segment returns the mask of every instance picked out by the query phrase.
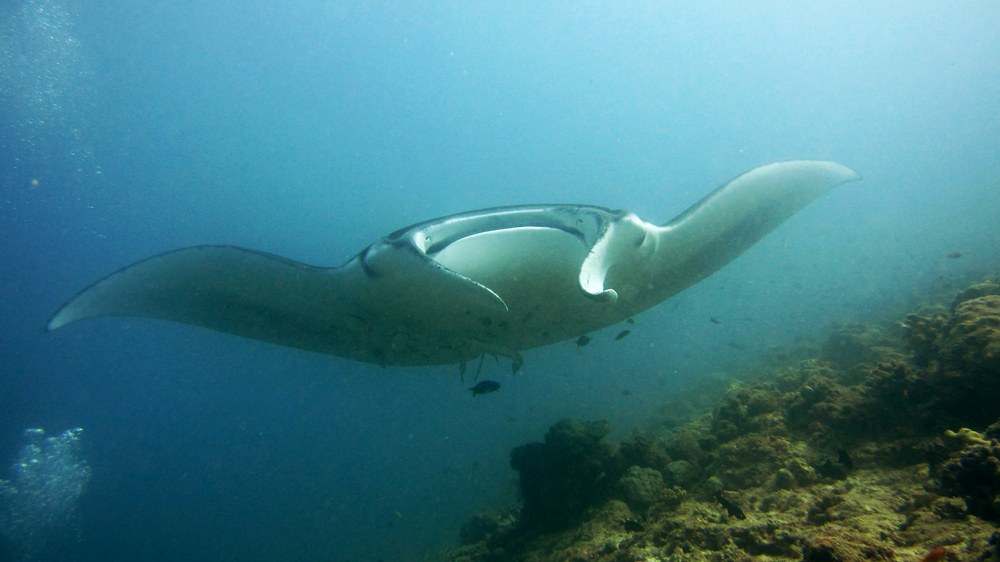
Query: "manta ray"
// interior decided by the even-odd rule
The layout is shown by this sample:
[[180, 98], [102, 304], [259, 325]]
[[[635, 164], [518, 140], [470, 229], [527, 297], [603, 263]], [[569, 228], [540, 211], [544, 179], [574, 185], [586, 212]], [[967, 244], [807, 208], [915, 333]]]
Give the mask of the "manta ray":
[[165, 252], [124, 267], [84, 289], [56, 312], [46, 327], [51, 331], [89, 317], [128, 316], [169, 320], [272, 343], [386, 366], [461, 364], [488, 354], [510, 358], [515, 370], [522, 364], [521, 351], [565, 340], [623, 321], [669, 298], [721, 268], [820, 195], [841, 184], [860, 179], [860, 174], [840, 164], [823, 161], [788, 161], [757, 167], [726, 183], [665, 225], [647, 223], [631, 212], [594, 206], [561, 204], [501, 207], [456, 214], [404, 227], [373, 243], [339, 267], [317, 267], [259, 251], [234, 246], [202, 245]]

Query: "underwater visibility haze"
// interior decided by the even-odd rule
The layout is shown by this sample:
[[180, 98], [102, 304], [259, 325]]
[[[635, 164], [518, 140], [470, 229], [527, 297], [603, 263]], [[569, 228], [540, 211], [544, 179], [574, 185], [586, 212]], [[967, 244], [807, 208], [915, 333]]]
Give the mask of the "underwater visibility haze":
[[[97, 6], [71, 0], [13, 0], [0, 6], [0, 207], [4, 334], [0, 365], [0, 560], [436, 560], [457, 542], [468, 515], [517, 503], [519, 486], [510, 451], [543, 436], [560, 419], [609, 420], [613, 438], [625, 438], [677, 396], [709, 380], [728, 380], [782, 351], [822, 338], [837, 324], [891, 319], [917, 306], [925, 296], [958, 289], [1000, 267], [1000, 66], [996, 4], [858, 3], [432, 3], [222, 2], [161, 5], [114, 1]], [[179, 248], [209, 244], [234, 246], [325, 268], [353, 262], [364, 248], [408, 224], [418, 234], [455, 232], [426, 220], [477, 210], [527, 205], [551, 227], [554, 208], [585, 209], [601, 228], [625, 223], [602, 212], [619, 208], [661, 225], [748, 169], [797, 160], [836, 162], [864, 176], [823, 194], [771, 232], [720, 230], [740, 251], [697, 265], [696, 281], [625, 314], [555, 338], [532, 335], [528, 319], [505, 344], [463, 349], [441, 361], [392, 361], [354, 354], [363, 361], [288, 348], [176, 323], [129, 317], [88, 319], [47, 334], [45, 325], [75, 293], [121, 267]], [[568, 228], [558, 230], [578, 239], [596, 281], [580, 278], [574, 298], [588, 304], [623, 280], [609, 230]], [[444, 335], [484, 330], [431, 311], [426, 326]], [[373, 291], [364, 306], [400, 316], [398, 300]], [[93, 310], [62, 322], [116, 311], [122, 293], [110, 291]], [[416, 301], [424, 311], [450, 305], [450, 289], [438, 300]], [[360, 279], [378, 278], [368, 262], [359, 262]], [[540, 236], [518, 250], [539, 249], [553, 241]], [[742, 202], [722, 209], [729, 218], [747, 210]], [[455, 283], [435, 269], [427, 283]], [[258, 268], [250, 286], [270, 281]], [[448, 264], [475, 268], [453, 253]], [[493, 299], [478, 285], [472, 298]]]

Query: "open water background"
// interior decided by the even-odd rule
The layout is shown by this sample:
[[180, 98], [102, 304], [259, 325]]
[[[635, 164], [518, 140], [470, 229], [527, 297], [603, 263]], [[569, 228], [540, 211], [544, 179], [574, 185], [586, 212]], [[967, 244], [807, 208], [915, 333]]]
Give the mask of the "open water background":
[[[72, 521], [51, 529], [34, 556], [54, 560], [420, 560], [454, 543], [466, 515], [514, 502], [517, 487], [508, 460], [511, 447], [539, 438], [560, 417], [610, 418], [619, 437], [628, 434], [674, 393], [711, 373], [740, 371], [773, 347], [820, 335], [835, 322], [891, 318], [930, 292], [947, 289], [1000, 266], [1000, 6], [995, 2], [608, 2], [348, 2], [3, 0], [0, 14], [0, 479], [23, 445], [25, 428], [84, 428], [80, 453], [92, 470]], [[798, 158], [836, 160], [866, 176], [823, 197], [718, 274], [637, 318], [631, 337], [614, 342], [614, 326], [577, 351], [571, 342], [528, 352], [521, 375], [486, 361], [483, 377], [501, 381], [502, 391], [471, 399], [454, 367], [381, 368], [161, 322], [133, 319], [91, 320], [48, 335], [43, 327], [58, 306], [97, 277], [151, 254], [201, 242], [248, 246], [313, 264], [336, 265], [395, 228], [437, 216], [498, 205], [567, 202], [631, 209], [647, 220], [665, 222], [735, 175], [760, 164]], [[24, 554], [9, 538], [0, 538], [0, 558]]]

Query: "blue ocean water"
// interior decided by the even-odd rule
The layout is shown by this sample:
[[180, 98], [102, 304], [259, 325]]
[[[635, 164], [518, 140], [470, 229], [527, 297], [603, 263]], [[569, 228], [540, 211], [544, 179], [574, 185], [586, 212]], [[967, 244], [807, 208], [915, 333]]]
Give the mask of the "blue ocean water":
[[[515, 502], [516, 490], [508, 453], [564, 417], [611, 419], [617, 436], [627, 435], [677, 391], [712, 373], [739, 370], [773, 347], [821, 334], [834, 323], [892, 316], [932, 291], [943, 290], [1000, 267], [1000, 40], [996, 2], [938, 4], [921, 2], [495, 3], [179, 2], [8, 0], [0, 5], [0, 318], [0, 478], [13, 479], [27, 428], [45, 428], [48, 436], [81, 426], [79, 455], [90, 468], [72, 518], [41, 530], [34, 560], [427, 560], [455, 542], [467, 515]], [[427, 218], [496, 205], [566, 202], [630, 209], [649, 221], [665, 222], [732, 177], [759, 164], [798, 158], [835, 160], [865, 176], [823, 197], [720, 272], [636, 319], [631, 336], [615, 342], [612, 327], [581, 350], [568, 343], [527, 352], [521, 374], [487, 360], [483, 375], [504, 385], [498, 393], [471, 398], [455, 367], [383, 368], [146, 319], [98, 319], [44, 334], [46, 320], [69, 296], [110, 271], [155, 253], [198, 243], [240, 244], [318, 265], [337, 265], [383, 234]], [[26, 556], [15, 535], [0, 536], [0, 557]]]

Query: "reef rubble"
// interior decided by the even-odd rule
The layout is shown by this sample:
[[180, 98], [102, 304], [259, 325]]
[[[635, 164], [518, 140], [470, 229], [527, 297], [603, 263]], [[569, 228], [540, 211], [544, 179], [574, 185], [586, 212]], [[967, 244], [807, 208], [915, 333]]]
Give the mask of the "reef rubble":
[[513, 450], [510, 465], [518, 472], [522, 503], [518, 507], [471, 517], [462, 531], [462, 545], [442, 555], [451, 562], [720, 561], [768, 561], [843, 562], [881, 560], [1000, 561], [1000, 277], [980, 282], [960, 292], [950, 304], [926, 307], [886, 326], [839, 326], [814, 356], [733, 384], [709, 411], [656, 425], [616, 445], [603, 441], [610, 428], [606, 421], [561, 420], [552, 426], [543, 442], [525, 444]]

